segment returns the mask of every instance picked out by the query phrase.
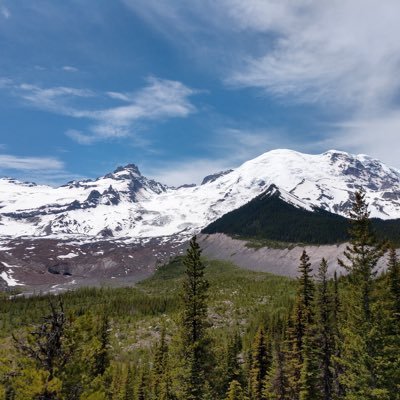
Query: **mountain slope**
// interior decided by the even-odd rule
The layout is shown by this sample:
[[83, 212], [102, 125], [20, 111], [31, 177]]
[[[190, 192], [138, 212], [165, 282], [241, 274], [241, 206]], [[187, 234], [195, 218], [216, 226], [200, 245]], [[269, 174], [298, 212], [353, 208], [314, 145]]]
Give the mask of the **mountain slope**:
[[364, 155], [355, 156], [344, 152], [330, 151], [320, 155], [309, 155], [287, 150], [273, 150], [243, 164], [239, 168], [208, 176], [200, 186], [187, 186], [172, 188], [143, 176], [135, 165], [131, 164], [117, 169], [112, 173], [94, 180], [74, 181], [57, 188], [20, 182], [8, 179], [0, 179], [0, 237], [34, 236], [86, 240], [106, 237], [140, 239], [159, 237], [173, 238], [183, 241], [225, 214], [242, 206], [274, 185], [285, 195], [285, 201], [300, 208], [311, 211], [317, 208], [343, 216], [347, 215], [354, 192], [361, 188], [365, 189], [372, 217], [387, 219], [400, 218], [400, 172]]
[[[317, 245], [334, 244], [343, 243], [349, 239], [348, 231], [350, 227], [350, 220], [343, 217], [318, 208], [310, 211], [292, 204], [288, 200], [289, 196], [272, 185], [268, 190], [243, 206], [226, 214], [203, 229], [201, 233], [208, 234], [222, 233], [237, 237], [261, 239], [290, 243], [299, 243]], [[382, 239], [384, 237], [399, 245], [400, 241], [400, 220], [388, 220], [372, 219], [372, 227]]]

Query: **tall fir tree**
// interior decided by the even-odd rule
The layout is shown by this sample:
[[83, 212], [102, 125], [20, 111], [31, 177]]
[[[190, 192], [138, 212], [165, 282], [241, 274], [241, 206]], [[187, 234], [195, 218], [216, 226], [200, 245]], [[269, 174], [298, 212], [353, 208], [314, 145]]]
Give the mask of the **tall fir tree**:
[[223, 367], [223, 383], [222, 392], [226, 393], [232, 381], [237, 381], [242, 384], [243, 383], [243, 379], [241, 367], [239, 360], [239, 355], [242, 349], [242, 339], [238, 330], [233, 337], [229, 339], [226, 349], [225, 360]]
[[192, 237], [184, 260], [185, 270], [185, 275], [183, 283], [183, 310], [180, 322], [180, 331], [182, 351], [181, 353], [184, 365], [184, 371], [182, 375], [182, 380], [183, 398], [186, 400], [202, 400], [205, 389], [205, 385], [212, 370], [212, 358], [210, 352], [210, 341], [207, 333], [207, 329], [209, 325], [207, 312], [208, 312], [207, 304], [209, 284], [204, 275], [205, 266], [201, 259], [201, 249], [197, 242], [196, 237]]
[[345, 399], [376, 399], [381, 398], [382, 394], [379, 382], [379, 343], [380, 338], [376, 334], [376, 319], [374, 313], [375, 300], [374, 295], [374, 289], [376, 284], [377, 264], [385, 251], [384, 246], [378, 242], [371, 230], [370, 225], [368, 206], [365, 199], [365, 193], [356, 191], [355, 198], [350, 216], [352, 220], [352, 224], [350, 232], [351, 240], [344, 253], [346, 261], [339, 260], [339, 265], [345, 268], [349, 273], [349, 283], [346, 293], [346, 312], [345, 319], [341, 323], [342, 339], [340, 361], [344, 371], [340, 378], [345, 390]]
[[396, 250], [394, 246], [390, 246], [389, 250], [389, 254], [387, 274], [387, 278], [389, 291], [390, 295], [391, 307], [393, 313], [393, 317], [397, 320], [400, 327], [400, 263], [397, 256]]
[[153, 389], [152, 389], [154, 397], [157, 399], [160, 397], [161, 387], [164, 381], [164, 376], [166, 372], [167, 368], [168, 356], [168, 345], [166, 341], [166, 330], [164, 325], [161, 331], [160, 341], [156, 349], [154, 359], [152, 373], [152, 383]]
[[43, 390], [38, 397], [41, 400], [57, 400], [60, 396], [60, 384], [64, 368], [70, 356], [70, 352], [64, 345], [67, 322], [63, 303], [60, 299], [57, 307], [52, 301], [49, 302], [51, 313], [43, 318], [42, 323], [29, 333], [25, 341], [13, 336], [15, 346], [20, 352], [34, 361], [39, 372], [41, 370], [46, 372], [46, 378]]
[[135, 400], [134, 379], [134, 375], [133, 370], [130, 365], [127, 371], [127, 376], [126, 376], [124, 394], [123, 400]]
[[318, 283], [316, 291], [316, 342], [319, 352], [321, 373], [320, 377], [321, 381], [321, 396], [322, 400], [332, 400], [334, 392], [333, 383], [333, 363], [332, 359], [335, 347], [334, 342], [335, 333], [334, 330], [334, 305], [335, 299], [329, 291], [328, 278], [328, 262], [323, 258], [318, 271]]
[[94, 375], [96, 376], [104, 374], [110, 364], [110, 357], [109, 353], [110, 343], [110, 322], [109, 318], [107, 314], [103, 314], [100, 325], [98, 336], [99, 336], [100, 346], [98, 351], [95, 355], [94, 366]]
[[288, 400], [288, 384], [287, 369], [284, 349], [281, 347], [285, 344], [278, 340], [274, 342], [273, 349], [273, 358], [271, 366], [266, 381], [264, 393], [266, 399], [271, 400]]
[[252, 362], [250, 372], [250, 388], [251, 400], [265, 400], [265, 393], [264, 388], [268, 371], [270, 367], [270, 354], [269, 354], [267, 341], [264, 329], [260, 327], [257, 332], [254, 339], [252, 349]]
[[248, 398], [246, 397], [241, 385], [238, 381], [234, 380], [230, 383], [226, 396], [226, 400], [248, 400]]
[[307, 331], [314, 320], [313, 304], [314, 298], [314, 285], [310, 260], [306, 251], [304, 250], [300, 258], [299, 275], [297, 282], [298, 289], [292, 316], [288, 329], [288, 342], [287, 346], [288, 374], [289, 396], [290, 400], [298, 400], [300, 397], [301, 388], [304, 384], [304, 380], [308, 373], [304, 370], [305, 348], [304, 348]]

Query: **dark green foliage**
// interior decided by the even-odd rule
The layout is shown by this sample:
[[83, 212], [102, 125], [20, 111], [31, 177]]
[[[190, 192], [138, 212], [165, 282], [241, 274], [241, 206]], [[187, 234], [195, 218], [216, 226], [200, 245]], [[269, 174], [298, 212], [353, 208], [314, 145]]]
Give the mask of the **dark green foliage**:
[[297, 295], [290, 324], [288, 328], [288, 350], [287, 357], [289, 376], [288, 375], [289, 391], [289, 399], [299, 399], [302, 392], [306, 395], [312, 396], [309, 392], [312, 378], [311, 374], [314, 372], [314, 360], [311, 351], [312, 346], [311, 339], [311, 327], [314, 320], [313, 299], [314, 301], [314, 285], [310, 260], [305, 250], [304, 250], [300, 259]]
[[209, 338], [207, 334], [208, 321], [207, 310], [207, 304], [209, 283], [204, 276], [204, 272], [205, 266], [200, 258], [201, 252], [195, 236], [190, 242], [186, 255], [184, 259], [184, 264], [186, 268], [183, 283], [183, 310], [180, 325], [180, 335], [182, 348], [181, 353], [184, 364], [184, 370], [182, 380], [182, 385], [185, 399], [190, 400], [201, 400], [204, 394], [207, 378], [211, 371], [210, 359]]
[[276, 341], [274, 344], [273, 357], [273, 361], [266, 380], [264, 393], [266, 399], [271, 400], [284, 400], [288, 399], [288, 375], [286, 361], [286, 352], [283, 348], [284, 344], [280, 341]]
[[110, 340], [110, 324], [108, 315], [104, 314], [102, 317], [98, 336], [99, 336], [100, 345], [99, 349], [95, 355], [94, 366], [94, 375], [96, 376], [104, 374], [110, 364], [109, 354]]
[[270, 356], [267, 341], [264, 330], [261, 326], [257, 332], [255, 336], [252, 348], [252, 354], [250, 374], [250, 394], [251, 400], [264, 400], [265, 398], [264, 388], [265, 382], [270, 365]]
[[230, 382], [229, 388], [227, 392], [226, 399], [227, 400], [247, 400], [247, 399], [243, 390], [240, 383], [238, 381], [234, 380]]
[[[77, 400], [249, 400], [398, 400], [400, 391], [399, 263], [394, 249], [389, 252], [387, 272], [377, 275], [376, 263], [385, 250], [371, 235], [368, 213], [363, 197], [360, 193], [356, 198], [353, 215], [352, 239], [345, 255], [349, 276], [329, 280], [326, 261], [322, 260], [315, 281], [307, 252], [302, 253], [297, 281], [262, 273], [242, 270], [227, 263], [201, 259], [199, 246], [194, 238], [191, 242], [187, 255], [159, 268], [154, 276], [129, 289], [83, 289], [59, 295], [63, 308], [52, 306], [51, 315], [43, 320], [43, 315], [52, 296], [2, 298], [0, 302], [0, 400], [36, 400], [40, 399]], [[11, 331], [15, 331], [19, 351], [13, 346]]]
[[134, 384], [134, 375], [133, 371], [131, 367], [129, 367], [127, 373], [125, 384], [124, 400], [133, 400], [135, 399]]
[[[345, 242], [350, 239], [349, 231], [350, 221], [345, 218], [321, 209], [317, 209], [313, 212], [298, 208], [280, 199], [277, 193], [271, 196], [263, 193], [245, 205], [233, 211], [226, 214], [206, 227], [202, 232], [207, 234], [220, 233], [247, 238], [268, 239], [274, 241], [289, 243], [318, 244], [332, 244]], [[400, 220], [387, 220], [371, 219], [374, 229], [382, 236], [396, 243], [400, 245]]]
[[390, 290], [391, 307], [395, 318], [400, 324], [400, 264], [394, 247], [390, 247], [389, 251], [389, 255], [387, 277], [387, 284]]
[[320, 386], [323, 400], [331, 400], [334, 394], [333, 383], [333, 367], [332, 362], [335, 346], [334, 342], [335, 338], [334, 316], [335, 298], [331, 294], [329, 290], [328, 279], [327, 275], [328, 269], [328, 265], [326, 260], [322, 259], [318, 272], [318, 283], [316, 293], [316, 324], [315, 328], [316, 338], [316, 344], [318, 345], [319, 357], [319, 366], [321, 370], [320, 379]]
[[346, 299], [346, 310], [345, 323], [341, 326], [343, 339], [340, 360], [345, 371], [341, 376], [341, 380], [346, 392], [346, 397], [350, 399], [355, 398], [373, 399], [385, 397], [385, 390], [379, 381], [380, 370], [379, 361], [382, 345], [381, 339], [377, 333], [379, 329], [377, 315], [374, 311], [376, 304], [376, 296], [374, 292], [377, 263], [384, 253], [384, 248], [377, 241], [371, 230], [369, 218], [368, 206], [365, 201], [365, 194], [359, 191], [356, 195], [351, 215], [352, 221], [351, 240], [344, 253], [347, 263], [339, 259], [339, 264], [349, 270], [349, 286]]

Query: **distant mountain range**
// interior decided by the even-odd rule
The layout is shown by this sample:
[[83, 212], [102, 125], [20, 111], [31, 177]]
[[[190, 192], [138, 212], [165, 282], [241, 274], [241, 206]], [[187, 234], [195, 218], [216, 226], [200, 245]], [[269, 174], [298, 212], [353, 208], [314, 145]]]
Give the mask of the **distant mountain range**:
[[[73, 181], [59, 187], [53, 187], [20, 182], [9, 178], [0, 178], [0, 238], [39, 237], [57, 239], [71, 239], [83, 241], [103, 240], [109, 238], [148, 240], [155, 237], [183, 241], [233, 210], [238, 209], [257, 197], [266, 193], [277, 192], [280, 200], [294, 208], [319, 215], [316, 220], [323, 214], [347, 217], [355, 190], [363, 188], [366, 192], [367, 200], [370, 205], [371, 217], [387, 220], [400, 218], [400, 171], [366, 155], [358, 155], [332, 150], [319, 155], [310, 155], [288, 150], [273, 150], [247, 162], [235, 169], [214, 174], [205, 178], [200, 186], [184, 185], [176, 189], [144, 177], [136, 165], [130, 164], [95, 180]], [[265, 225], [277, 223], [272, 214], [262, 221]], [[344, 219], [328, 217], [338, 227]], [[346, 238], [341, 232], [336, 239]]]

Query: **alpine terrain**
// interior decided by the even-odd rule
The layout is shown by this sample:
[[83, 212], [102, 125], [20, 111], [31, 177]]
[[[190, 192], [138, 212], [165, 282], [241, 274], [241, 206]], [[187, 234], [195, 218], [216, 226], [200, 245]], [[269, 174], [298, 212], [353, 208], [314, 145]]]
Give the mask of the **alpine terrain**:
[[[84, 276], [91, 284], [103, 279], [129, 282], [128, 276], [140, 277], [148, 275], [157, 264], [182, 251], [189, 238], [228, 213], [238, 209], [261, 195], [278, 193], [281, 202], [310, 216], [325, 213], [337, 225], [337, 217], [347, 217], [356, 190], [365, 190], [372, 217], [381, 220], [392, 220], [400, 218], [400, 172], [371, 157], [332, 150], [319, 155], [310, 155], [288, 150], [273, 150], [246, 162], [234, 170], [223, 171], [206, 177], [200, 185], [185, 185], [177, 188], [171, 187], [143, 176], [136, 165], [132, 164], [117, 168], [114, 172], [93, 180], [72, 181], [57, 187], [22, 182], [8, 178], [0, 178], [0, 211], [1, 263], [3, 281], [9, 286], [29, 283], [41, 290], [47, 279], [54, 285], [75, 282]], [[280, 218], [268, 218], [262, 223], [273, 230], [279, 229]], [[325, 244], [344, 241], [342, 225], [338, 239], [319, 243], [311, 240], [309, 244]], [[306, 242], [303, 237], [273, 238], [286, 242]], [[236, 232], [213, 229], [212, 233], [219, 232], [231, 234]]]

